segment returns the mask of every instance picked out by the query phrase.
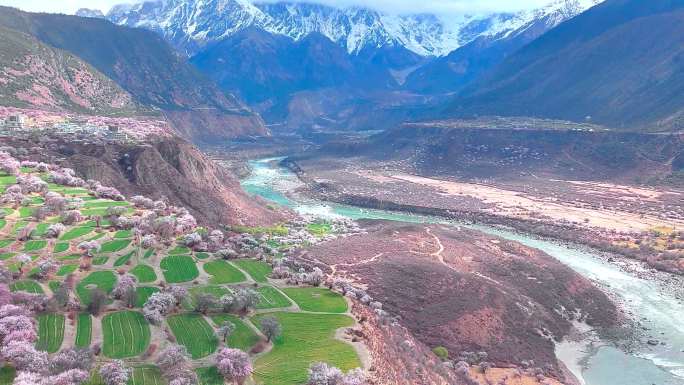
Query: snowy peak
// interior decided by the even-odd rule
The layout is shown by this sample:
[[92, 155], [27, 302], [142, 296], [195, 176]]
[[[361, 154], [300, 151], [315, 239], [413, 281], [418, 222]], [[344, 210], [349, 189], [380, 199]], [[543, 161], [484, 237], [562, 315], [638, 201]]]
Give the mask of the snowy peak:
[[299, 40], [313, 33], [319, 33], [342, 46], [351, 54], [355, 54], [367, 48], [379, 48], [387, 46], [402, 46], [422, 56], [442, 56], [481, 36], [507, 36], [541, 19], [553, 26], [584, 11], [603, 0], [557, 0], [540, 9], [516, 13], [501, 13], [442, 17], [430, 14], [400, 15], [385, 14], [368, 8], [356, 7], [337, 8], [318, 4], [285, 2], [271, 3], [252, 3], [246, 0], [158, 0], [129, 5], [115, 6], [106, 17], [113, 22], [122, 25], [145, 28], [158, 32], [178, 48], [192, 55], [208, 44], [219, 41], [249, 27], [255, 27], [274, 34], [287, 36], [295, 40]]

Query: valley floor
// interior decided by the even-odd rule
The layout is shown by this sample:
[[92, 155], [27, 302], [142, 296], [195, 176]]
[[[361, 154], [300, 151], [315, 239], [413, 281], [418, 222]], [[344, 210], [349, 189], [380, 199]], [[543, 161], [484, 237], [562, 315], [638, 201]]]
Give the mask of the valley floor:
[[666, 271], [684, 273], [684, 236], [681, 231], [684, 227], [684, 191], [675, 188], [634, 186], [603, 182], [564, 180], [532, 175], [510, 180], [464, 180], [447, 176], [425, 176], [393, 164], [372, 161], [366, 158], [328, 159], [314, 158], [287, 163], [307, 184], [307, 193], [331, 201], [375, 208], [395, 209], [488, 223], [509, 225], [521, 230], [581, 243], [645, 260], [655, 267]]

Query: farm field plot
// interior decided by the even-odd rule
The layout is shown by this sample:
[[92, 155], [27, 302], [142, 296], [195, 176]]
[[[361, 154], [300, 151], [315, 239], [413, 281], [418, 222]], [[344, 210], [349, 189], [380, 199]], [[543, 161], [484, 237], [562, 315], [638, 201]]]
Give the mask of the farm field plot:
[[136, 302], [135, 306], [141, 308], [149, 298], [153, 294], [160, 291], [160, 288], [155, 287], [140, 286], [136, 288]]
[[63, 241], [69, 241], [83, 236], [93, 231], [95, 229], [92, 227], [86, 226], [82, 226], [80, 227], [76, 227], [64, 233], [59, 239]]
[[72, 273], [78, 269], [79, 265], [77, 264], [69, 264], [65, 265], [61, 265], [59, 269], [56, 274], [58, 276], [65, 276]]
[[76, 287], [76, 291], [83, 304], [86, 305], [90, 303], [90, 296], [93, 289], [98, 288], [106, 293], [110, 293], [117, 281], [117, 279], [114, 273], [110, 271], [97, 271], [92, 273], [82, 280]]
[[243, 273], [226, 261], [218, 260], [205, 263], [202, 268], [209, 274], [213, 276], [210, 281], [211, 284], [221, 284], [238, 283], [247, 280]]
[[29, 252], [36, 251], [44, 249], [47, 245], [47, 241], [43, 240], [31, 240], [24, 243], [24, 250], [25, 252]]
[[87, 202], [82, 206], [85, 208], [99, 208], [120, 207], [126, 207], [130, 206], [130, 203], [125, 201], [98, 200], [92, 200]]
[[227, 345], [233, 348], [237, 348], [242, 350], [247, 351], [259, 341], [260, 337], [246, 324], [239, 318], [233, 315], [227, 314], [218, 314], [211, 316], [212, 321], [218, 328], [226, 321], [232, 322], [235, 326], [235, 329], [228, 339]]
[[218, 343], [216, 335], [211, 327], [201, 314], [195, 313], [187, 313], [168, 317], [167, 322], [178, 343], [185, 346], [193, 359], [205, 357], [212, 353], [217, 349]]
[[122, 358], [138, 356], [143, 353], [149, 344], [150, 340], [150, 329], [148, 324], [141, 313], [133, 311], [121, 311], [108, 314], [102, 319], [103, 343], [103, 354], [110, 358]]
[[133, 251], [131, 251], [131, 252], [120, 257], [116, 259], [113, 265], [114, 267], [118, 267], [123, 265], [125, 264], [131, 259], [135, 252]]
[[68, 242], [60, 242], [56, 244], [55, 245], [53, 252], [58, 254], [66, 251], [69, 249], [70, 245]]
[[133, 369], [128, 385], [163, 385], [167, 383], [163, 378], [160, 371], [157, 367], [153, 366], [141, 366]]
[[347, 303], [341, 295], [326, 288], [320, 288], [307, 287], [303, 288], [287, 288], [283, 289], [284, 293], [299, 305], [302, 310], [314, 312], [337, 313], [343, 313], [347, 311]]
[[[273, 349], [255, 362], [255, 380], [266, 385], [296, 385], [305, 383], [307, 379], [308, 368], [312, 362], [326, 362], [346, 371], [360, 366], [360, 361], [352, 346], [334, 338], [335, 330], [353, 325], [353, 319], [344, 315], [291, 313], [278, 312], [268, 315], [277, 317], [282, 326], [283, 334], [274, 341]], [[263, 316], [253, 317], [253, 322], [257, 325]]]
[[138, 280], [139, 283], [147, 283], [156, 281], [157, 277], [155, 272], [153, 268], [147, 265], [140, 264], [136, 266], [130, 270], [130, 274], [134, 275]]
[[[13, 367], [9, 366], [2, 366], [0, 369], [0, 385], [12, 385], [14, 379], [16, 375], [16, 371]], [[210, 383], [209, 383], [205, 385], [215, 385]]]
[[38, 282], [31, 280], [23, 280], [12, 283], [10, 286], [10, 290], [14, 292], [15, 291], [22, 291], [30, 293], [39, 294], [44, 294], [44, 291]]
[[131, 238], [132, 236], [132, 231], [130, 230], [120, 230], [115, 233], [114, 236], [115, 239], [120, 239]]
[[257, 309], [266, 309], [281, 308], [288, 307], [292, 305], [291, 301], [280, 292], [276, 289], [270, 286], [264, 286], [257, 289], [257, 291], [260, 295], [261, 299], [258, 305], [257, 304]]
[[176, 246], [176, 247], [168, 252], [169, 255], [188, 255], [192, 252], [191, 251], [188, 247], [184, 246]]
[[190, 309], [194, 308], [195, 302], [194, 297], [198, 294], [203, 293], [210, 294], [218, 298], [226, 294], [231, 294], [232, 290], [224, 286], [212, 285], [206, 286], [198, 286], [190, 288], [189, 291], [190, 294], [188, 299], [184, 303], [184, 307]]
[[235, 260], [231, 262], [249, 274], [255, 281], [263, 283], [269, 282], [267, 278], [272, 272], [272, 267], [267, 263], [259, 261], [253, 260], [244, 259], [240, 260]]
[[75, 341], [75, 347], [86, 347], [90, 346], [92, 335], [92, 317], [87, 313], [79, 313], [77, 319], [77, 325]]
[[57, 352], [61, 347], [64, 337], [64, 333], [65, 319], [64, 315], [58, 314], [42, 314], [37, 317], [38, 323], [38, 340], [36, 343], [36, 348], [51, 353]]
[[8, 246], [14, 243], [14, 239], [2, 239], [4, 240], [0, 240], [0, 248], [3, 248]]
[[5, 227], [6, 223], [7, 223], [6, 220], [2, 219], [0, 219], [0, 230]]
[[160, 266], [163, 272], [166, 282], [171, 283], [178, 283], [191, 281], [199, 276], [199, 272], [192, 257], [188, 256], [168, 256], [161, 260]]
[[198, 376], [199, 385], [224, 385], [225, 383], [223, 378], [218, 371], [216, 367], [206, 367], [202, 368], [195, 369]]
[[102, 244], [99, 251], [102, 253], [111, 253], [120, 251], [126, 248], [131, 242], [131, 240], [125, 239], [119, 239], [117, 240], [110, 241]]

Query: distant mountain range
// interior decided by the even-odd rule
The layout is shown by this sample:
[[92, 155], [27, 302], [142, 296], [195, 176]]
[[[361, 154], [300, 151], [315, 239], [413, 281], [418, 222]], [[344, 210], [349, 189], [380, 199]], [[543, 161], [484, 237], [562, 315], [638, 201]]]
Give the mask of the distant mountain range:
[[236, 94], [262, 115], [270, 125], [286, 130], [374, 129], [415, 118], [447, 95], [452, 94], [503, 60], [509, 54], [564, 21], [597, 4], [602, 0], [557, 0], [540, 9], [516, 13], [499, 13], [448, 17], [428, 14], [410, 15], [388, 15], [369, 8], [357, 7], [338, 8], [302, 2], [254, 3], [243, 0], [162, 0], [115, 6], [105, 17], [116, 24], [148, 29], [160, 35], [181, 52], [189, 56], [192, 63], [207, 76], [215, 80], [224, 91]]
[[299, 41], [313, 34], [321, 34], [347, 50], [351, 54], [357, 54], [370, 48], [403, 47], [421, 56], [443, 56], [480, 37], [504, 37], [534, 23], [538, 20], [543, 19], [554, 25], [600, 2], [602, 0], [556, 0], [547, 6], [536, 10], [516, 13], [497, 13], [473, 15], [443, 16], [432, 14], [392, 15], [361, 7], [337, 8], [318, 4], [298, 2], [254, 3], [244, 0], [155, 0], [115, 6], [105, 17], [117, 24], [148, 29], [158, 32], [178, 48], [191, 56], [206, 46], [230, 37], [248, 28], [256, 28], [273, 34], [286, 36]]
[[505, 115], [549, 117], [575, 121], [589, 121], [617, 128], [663, 131], [684, 129], [684, 3], [680, 0], [610, 0], [560, 25], [515, 52], [493, 70], [469, 85], [455, 98], [445, 112], [445, 116]]

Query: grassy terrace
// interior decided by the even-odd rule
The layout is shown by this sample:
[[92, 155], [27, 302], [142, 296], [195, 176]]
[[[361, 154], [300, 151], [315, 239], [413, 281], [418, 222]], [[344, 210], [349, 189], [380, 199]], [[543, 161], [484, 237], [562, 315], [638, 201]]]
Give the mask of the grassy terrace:
[[117, 281], [115, 274], [111, 271], [95, 271], [89, 275], [78, 284], [76, 288], [76, 291], [82, 303], [86, 305], [90, 303], [90, 296], [93, 289], [97, 288], [107, 293], [111, 293]]
[[77, 325], [75, 341], [75, 347], [89, 347], [91, 343], [92, 333], [92, 317], [87, 313], [79, 313], [77, 320]]
[[122, 311], [108, 314], [102, 320], [103, 342], [102, 350], [104, 355], [110, 358], [119, 358], [134, 357], [142, 354], [150, 343], [150, 330], [147, 322], [141, 313], [132, 311]]
[[57, 352], [61, 347], [64, 337], [65, 318], [64, 315], [58, 314], [42, 314], [38, 316], [38, 340], [36, 343], [36, 348], [52, 353]]
[[139, 283], [148, 283], [156, 281], [157, 279], [156, 273], [152, 267], [148, 265], [142, 265], [143, 264], [135, 266], [131, 271], [129, 272], [137, 278]]
[[191, 281], [199, 276], [199, 272], [195, 263], [192, 257], [185, 255], [175, 255], [166, 257], [161, 261], [160, 266], [163, 270], [165, 280], [169, 283], [179, 283]]
[[218, 343], [215, 333], [211, 327], [201, 314], [193, 313], [188, 313], [171, 316], [167, 318], [167, 322], [178, 343], [185, 346], [193, 359], [205, 357], [212, 353], [217, 349]]
[[217, 314], [211, 316], [212, 321], [218, 329], [226, 321], [231, 322], [235, 325], [235, 329], [228, 339], [227, 345], [231, 347], [247, 351], [259, 341], [259, 336], [239, 318], [236, 316], [228, 314]]
[[[321, 361], [334, 365], [345, 371], [360, 366], [360, 362], [354, 350], [350, 345], [334, 339], [335, 331], [339, 328], [351, 326], [354, 322], [352, 318], [342, 315], [291, 313], [280, 312], [271, 314], [277, 318], [282, 325], [283, 333], [281, 337], [277, 338], [271, 351], [258, 359], [255, 364], [255, 378], [257, 382], [262, 382], [267, 385], [285, 385], [304, 384], [307, 379], [307, 371], [310, 363]], [[252, 320], [255, 325], [259, 325], [259, 319], [264, 316], [256, 316]]]
[[303, 310], [313, 312], [340, 313], [346, 312], [348, 307], [346, 301], [341, 295], [324, 288], [315, 288], [307, 287], [305, 288], [286, 288], [282, 290], [286, 295], [296, 302], [299, 307]]
[[269, 264], [260, 261], [243, 259], [244, 260], [236, 260], [231, 262], [241, 269], [246, 272], [257, 282], [264, 283], [268, 282], [267, 277], [272, 273], [272, 268]]
[[209, 280], [211, 284], [226, 284], [243, 282], [247, 279], [242, 272], [227, 262], [222, 260], [218, 260], [205, 263], [203, 267], [205, 271], [213, 277]]

